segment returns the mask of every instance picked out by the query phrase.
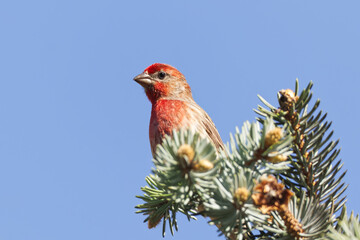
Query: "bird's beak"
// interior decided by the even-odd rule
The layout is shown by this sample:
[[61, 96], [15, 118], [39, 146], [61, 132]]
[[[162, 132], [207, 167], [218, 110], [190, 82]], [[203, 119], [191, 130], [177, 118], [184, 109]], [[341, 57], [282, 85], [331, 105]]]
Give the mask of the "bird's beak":
[[152, 85], [152, 81], [151, 76], [147, 73], [143, 72], [145, 73], [142, 73], [138, 75], [133, 79], [142, 86], [145, 87]]

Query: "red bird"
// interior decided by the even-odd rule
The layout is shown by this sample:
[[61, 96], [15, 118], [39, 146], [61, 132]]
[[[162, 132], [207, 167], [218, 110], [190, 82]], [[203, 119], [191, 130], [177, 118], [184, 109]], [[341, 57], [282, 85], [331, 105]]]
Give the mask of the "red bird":
[[190, 87], [185, 78], [178, 70], [171, 66], [166, 64], [155, 63], [144, 70], [145, 71], [133, 79], [144, 88], [147, 96], [152, 104], [152, 107], [149, 130], [149, 135], [152, 153], [155, 154], [157, 144], [161, 144], [162, 140], [165, 135], [171, 135], [173, 128], [177, 130], [190, 128], [195, 130], [202, 136], [208, 138], [218, 150], [224, 148], [222, 140], [212, 120], [208, 115], [193, 99]]

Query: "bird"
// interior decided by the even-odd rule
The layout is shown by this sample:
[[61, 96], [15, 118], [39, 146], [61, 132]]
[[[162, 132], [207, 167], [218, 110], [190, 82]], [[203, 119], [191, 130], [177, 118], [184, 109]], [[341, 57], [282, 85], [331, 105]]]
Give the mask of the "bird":
[[209, 116], [194, 100], [192, 96], [192, 91], [183, 74], [174, 67], [167, 64], [159, 63], [154, 63], [146, 68], [143, 72], [133, 79], [144, 88], [146, 94], [152, 105], [149, 129], [149, 137], [152, 155], [155, 156], [157, 145], [162, 143], [163, 138], [167, 135], [171, 136], [173, 130], [187, 129], [191, 129], [197, 132], [200, 136], [209, 140], [217, 150], [218, 152], [224, 149], [224, 144], [213, 122]]

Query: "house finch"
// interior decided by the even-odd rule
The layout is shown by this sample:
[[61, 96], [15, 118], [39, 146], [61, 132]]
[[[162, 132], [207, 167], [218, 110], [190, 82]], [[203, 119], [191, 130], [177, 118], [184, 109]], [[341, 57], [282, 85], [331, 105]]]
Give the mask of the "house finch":
[[145, 71], [134, 78], [135, 81], [144, 87], [147, 96], [152, 104], [152, 107], [149, 130], [149, 136], [152, 154], [155, 154], [157, 144], [161, 144], [162, 140], [165, 135], [171, 135], [173, 129], [177, 130], [190, 128], [196, 131], [203, 137], [208, 138], [213, 145], [219, 150], [225, 148], [219, 134], [213, 122], [206, 112], [193, 100], [191, 90], [184, 76], [178, 70], [171, 66], [166, 64], [155, 63], [144, 70]]

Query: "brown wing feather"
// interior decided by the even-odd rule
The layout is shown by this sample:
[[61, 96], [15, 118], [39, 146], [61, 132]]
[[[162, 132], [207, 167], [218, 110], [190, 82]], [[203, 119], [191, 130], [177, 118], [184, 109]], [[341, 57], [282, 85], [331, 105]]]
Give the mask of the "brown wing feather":
[[216, 128], [214, 123], [207, 113], [197, 104], [193, 101], [186, 101], [195, 111], [193, 112], [194, 116], [192, 117], [196, 118], [192, 120], [192, 123], [195, 123], [198, 132], [201, 133], [206, 134], [209, 138], [209, 139], [214, 145], [218, 150], [223, 149], [224, 149], [224, 145], [222, 140]]
[[224, 149], [224, 145], [222, 140], [213, 122], [206, 112], [203, 109], [204, 117], [202, 123], [209, 137], [217, 149]]

